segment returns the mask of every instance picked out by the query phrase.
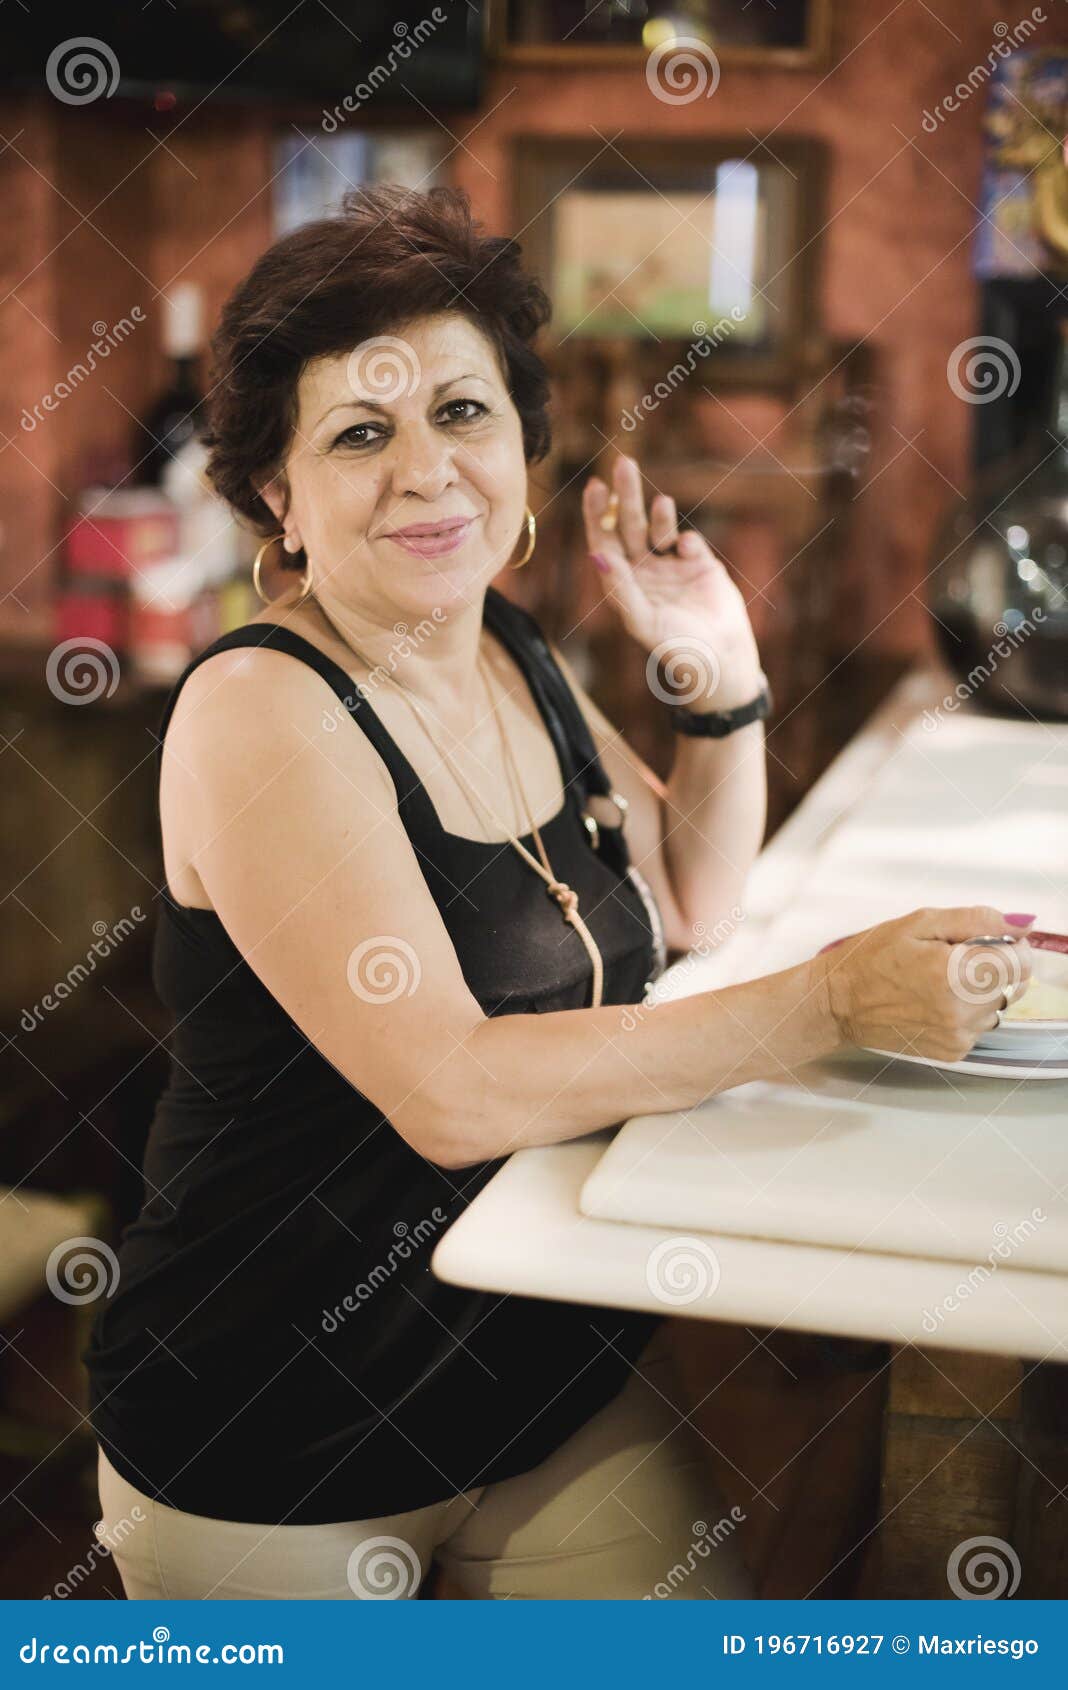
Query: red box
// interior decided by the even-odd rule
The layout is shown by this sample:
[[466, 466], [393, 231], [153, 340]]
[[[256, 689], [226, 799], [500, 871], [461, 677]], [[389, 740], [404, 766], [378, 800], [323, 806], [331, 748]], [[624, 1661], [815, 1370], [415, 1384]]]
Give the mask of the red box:
[[89, 509], [77, 517], [66, 538], [65, 554], [68, 570], [75, 575], [126, 584], [142, 568], [174, 555], [178, 545], [178, 512], [162, 496], [146, 488], [83, 497]]
[[129, 605], [125, 593], [81, 593], [75, 590], [61, 592], [54, 605], [55, 635], [57, 644], [70, 639], [88, 638], [102, 641], [118, 653], [126, 650], [129, 643]]

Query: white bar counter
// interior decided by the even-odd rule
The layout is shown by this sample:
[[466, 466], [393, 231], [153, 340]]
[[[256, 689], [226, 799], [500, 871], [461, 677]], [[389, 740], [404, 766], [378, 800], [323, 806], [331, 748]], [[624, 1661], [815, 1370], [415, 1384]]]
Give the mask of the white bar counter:
[[[970, 1232], [941, 1193], [925, 1229], [922, 1206], [914, 1203], [908, 1230], [888, 1249], [865, 1248], [874, 1216], [862, 1156], [852, 1155], [827, 1207], [834, 1239], [822, 1244], [810, 1212], [791, 1237], [789, 1206], [779, 1205], [775, 1236], [745, 1236], [743, 1220], [730, 1233], [693, 1226], [695, 1125], [711, 1132], [732, 1113], [731, 1091], [679, 1115], [645, 1116], [566, 1143], [518, 1151], [450, 1228], [433, 1252], [432, 1269], [446, 1282], [481, 1289], [683, 1316], [974, 1351], [1065, 1360], [1068, 1337], [1068, 1272], [1058, 1270], [1068, 1191], [1058, 1188], [1059, 1141], [1049, 1122], [1059, 1122], [1068, 1147], [1068, 1081], [1010, 1081], [952, 1074], [845, 1052], [845, 1071], [853, 1060], [884, 1139], [910, 1105], [945, 1120], [947, 1153], [969, 1132], [976, 1152], [965, 1161], [961, 1194], [973, 1199]], [[984, 904], [1037, 912], [1037, 927], [1068, 932], [1068, 725], [987, 716], [958, 700], [950, 676], [927, 669], [909, 674], [819, 780], [755, 862], [747, 888], [744, 917], [722, 945], [677, 961], [658, 985], [657, 998], [683, 995], [774, 972], [812, 954], [828, 940], [924, 905]], [[591, 1179], [610, 1145], [606, 1166], [634, 1172], [630, 1196], [651, 1202], [637, 1168], [669, 1211], [675, 1167], [689, 1225], [597, 1218], [582, 1212], [584, 1185], [604, 1196], [605, 1179]], [[796, 1070], [804, 1104], [842, 1094], [843, 1056]], [[1038, 1246], [1017, 1232], [1026, 1196], [1053, 1226]], [[998, 1228], [979, 1227], [975, 1216], [993, 1216], [1015, 1147], [1013, 1194]], [[806, 1143], [784, 1147], [782, 1172], [806, 1173]], [[1045, 1164], [1030, 1153], [1027, 1132], [1044, 1131]], [[1058, 1264], [1057, 1272], [1019, 1265], [1021, 1257]], [[718, 1167], [713, 1143], [707, 1166], [710, 1180]]]

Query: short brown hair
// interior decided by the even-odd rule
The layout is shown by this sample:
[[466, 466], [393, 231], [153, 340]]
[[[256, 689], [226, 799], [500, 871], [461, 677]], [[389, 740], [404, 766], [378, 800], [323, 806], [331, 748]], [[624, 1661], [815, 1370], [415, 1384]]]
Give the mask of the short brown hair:
[[[537, 280], [522, 269], [519, 244], [510, 238], [488, 236], [473, 218], [465, 191], [440, 185], [421, 192], [388, 183], [347, 191], [337, 215], [303, 224], [268, 247], [227, 300], [211, 344], [213, 359], [204, 439], [210, 453], [206, 471], [217, 492], [263, 536], [277, 531], [277, 520], [256, 489], [256, 482], [268, 480], [284, 463], [297, 421], [297, 386], [308, 360], [349, 350], [418, 317], [452, 309], [466, 314], [494, 342], [521, 425], [526, 461], [543, 459], [550, 446], [548, 373], [531, 342], [552, 315], [550, 301]], [[284, 558], [287, 567], [304, 568], [303, 552]]]

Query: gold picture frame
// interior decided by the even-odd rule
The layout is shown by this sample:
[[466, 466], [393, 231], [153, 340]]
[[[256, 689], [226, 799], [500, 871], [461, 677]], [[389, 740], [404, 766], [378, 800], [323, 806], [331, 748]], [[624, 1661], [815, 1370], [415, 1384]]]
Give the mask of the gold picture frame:
[[[649, 49], [638, 43], [617, 43], [598, 45], [587, 43], [520, 43], [508, 39], [508, 0], [484, 0], [485, 50], [490, 61], [517, 66], [595, 69], [634, 67], [648, 59]], [[826, 71], [832, 64], [832, 0], [808, 0], [806, 39], [802, 46], [716, 45], [716, 57], [722, 65], [755, 68]]]
[[[655, 202], [666, 187], [708, 196], [717, 166], [756, 153], [752, 137], [727, 135], [672, 141], [627, 137], [606, 150], [598, 137], [553, 137], [520, 134], [512, 138], [513, 226], [519, 232], [526, 264], [543, 280], [556, 304], [561, 275], [562, 243], [567, 225], [560, 217], [569, 197], [586, 191], [645, 190]], [[725, 340], [717, 357], [717, 375], [732, 383], [788, 379], [800, 347], [813, 326], [813, 306], [820, 296], [821, 229], [826, 215], [827, 148], [811, 138], [784, 138], [776, 140], [776, 158], [757, 153], [753, 160], [762, 174], [778, 178], [779, 188], [773, 245], [768, 253], [770, 281], [758, 276], [768, 302], [767, 333], [760, 345], [747, 346], [741, 334]], [[637, 261], [642, 261], [640, 223], [633, 216], [621, 223], [611, 256], [629, 272], [628, 238], [638, 241]], [[638, 325], [613, 324], [605, 330], [593, 320], [579, 333], [642, 339]], [[652, 337], [665, 343], [693, 337], [684, 330], [658, 326]], [[549, 338], [556, 339], [556, 313]]]

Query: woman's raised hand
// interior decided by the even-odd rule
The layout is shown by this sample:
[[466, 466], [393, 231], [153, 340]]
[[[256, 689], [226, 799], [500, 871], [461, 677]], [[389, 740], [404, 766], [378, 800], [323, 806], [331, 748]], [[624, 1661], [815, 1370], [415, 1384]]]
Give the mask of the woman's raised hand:
[[[766, 683], [744, 599], [726, 569], [696, 530], [678, 530], [675, 502], [669, 495], [655, 494], [648, 518], [637, 460], [620, 454], [613, 467], [613, 487], [618, 499], [618, 519], [614, 532], [602, 530], [601, 520], [609, 510], [611, 490], [601, 478], [590, 477], [583, 492], [583, 511], [588, 548], [608, 596], [629, 633], [649, 654], [650, 687], [666, 700], [696, 709], [726, 710], [750, 701]], [[668, 688], [658, 680], [657, 665], [662, 665]]]

